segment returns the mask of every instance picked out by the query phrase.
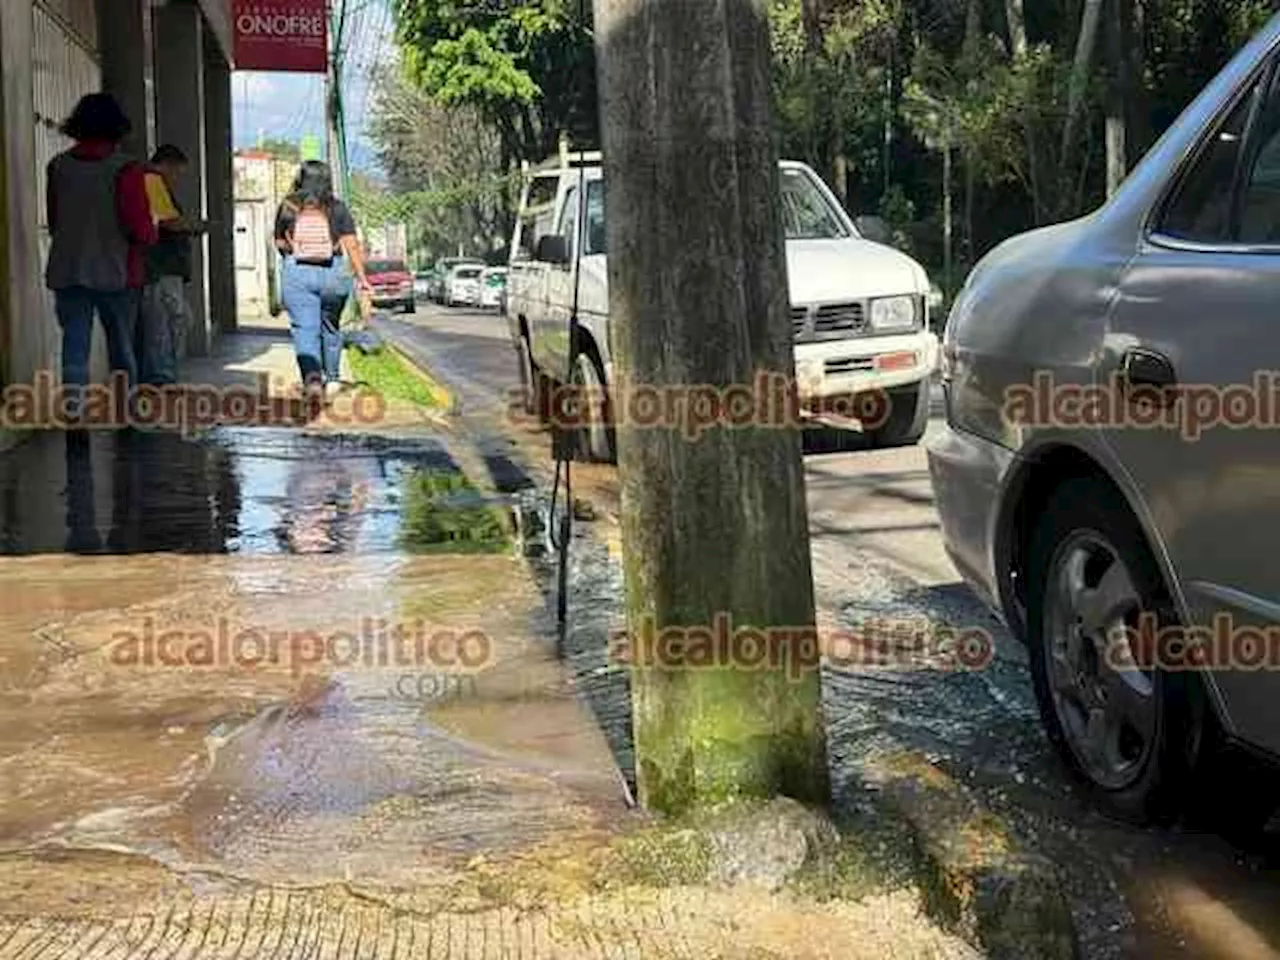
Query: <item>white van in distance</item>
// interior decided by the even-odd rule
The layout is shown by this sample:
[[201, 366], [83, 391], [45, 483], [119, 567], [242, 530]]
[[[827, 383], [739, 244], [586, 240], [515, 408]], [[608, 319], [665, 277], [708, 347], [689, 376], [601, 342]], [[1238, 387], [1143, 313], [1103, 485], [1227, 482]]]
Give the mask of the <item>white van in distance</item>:
[[[796, 388], [806, 409], [864, 410], [852, 398], [874, 394], [885, 417], [863, 428], [873, 446], [913, 445], [922, 436], [928, 419], [930, 382], [938, 362], [938, 338], [929, 330], [930, 284], [924, 268], [903, 253], [863, 237], [836, 198], [816, 174], [802, 162], [782, 161], [780, 168], [791, 312], [795, 340]], [[579, 347], [572, 382], [588, 389], [608, 388], [614, 381], [609, 330], [603, 170], [599, 154], [584, 154], [529, 172], [512, 243], [508, 283], [507, 318], [531, 412], [542, 408], [539, 393], [569, 376], [569, 321], [574, 305], [576, 270], [582, 271], [578, 289]], [[577, 452], [587, 460], [608, 461], [614, 456], [612, 431], [603, 423], [590, 422]], [[585, 185], [585, 230], [578, 230], [579, 184]], [[580, 235], [585, 243], [579, 259], [573, 247]]]

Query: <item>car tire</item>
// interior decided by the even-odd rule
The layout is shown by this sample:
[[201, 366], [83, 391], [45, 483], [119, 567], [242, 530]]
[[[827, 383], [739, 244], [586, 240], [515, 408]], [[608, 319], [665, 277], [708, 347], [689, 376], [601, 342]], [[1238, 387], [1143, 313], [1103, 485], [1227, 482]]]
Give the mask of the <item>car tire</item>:
[[402, 309], [403, 313], [411, 315], [416, 314], [416, 303], [411, 301], [403, 304]]
[[578, 426], [574, 431], [572, 446], [573, 457], [577, 462], [596, 463], [616, 463], [616, 437], [609, 410], [604, 373], [598, 360], [592, 351], [579, 350], [574, 365], [574, 385], [581, 393], [579, 401], [580, 409], [576, 411]]
[[1032, 533], [1027, 568], [1027, 638], [1034, 689], [1045, 728], [1059, 756], [1101, 810], [1129, 823], [1165, 822], [1180, 812], [1203, 753], [1210, 712], [1199, 676], [1188, 670], [1160, 671], [1158, 661], [1123, 669], [1119, 656], [1133, 649], [1118, 629], [1136, 629], [1142, 616], [1159, 631], [1178, 626], [1174, 608], [1142, 530], [1119, 494], [1100, 478], [1066, 480], [1049, 498]]
[[516, 347], [519, 368], [521, 395], [520, 408], [526, 415], [538, 417], [540, 422], [545, 422], [545, 406], [540, 395], [541, 389], [541, 374], [533, 359], [527, 337], [521, 333]]
[[890, 448], [915, 445], [921, 439], [928, 425], [930, 401], [930, 384], [928, 380], [905, 388], [896, 388], [886, 391], [887, 403], [886, 416], [882, 424], [867, 431], [866, 435], [871, 445], [876, 448]]

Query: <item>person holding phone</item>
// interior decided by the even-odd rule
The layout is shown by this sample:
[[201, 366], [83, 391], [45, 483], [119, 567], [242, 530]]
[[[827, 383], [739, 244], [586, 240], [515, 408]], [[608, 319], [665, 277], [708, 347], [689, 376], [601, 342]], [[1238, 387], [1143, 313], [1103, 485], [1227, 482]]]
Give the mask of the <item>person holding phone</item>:
[[208, 223], [187, 216], [176, 199], [177, 188], [190, 163], [184, 152], [173, 144], [165, 144], [156, 149], [146, 173], [146, 189], [152, 217], [158, 232], [158, 243], [148, 250], [146, 285], [143, 291], [137, 342], [140, 382], [157, 386], [176, 384], [178, 362], [186, 332], [193, 322], [185, 287], [192, 279], [192, 239], [208, 231]]

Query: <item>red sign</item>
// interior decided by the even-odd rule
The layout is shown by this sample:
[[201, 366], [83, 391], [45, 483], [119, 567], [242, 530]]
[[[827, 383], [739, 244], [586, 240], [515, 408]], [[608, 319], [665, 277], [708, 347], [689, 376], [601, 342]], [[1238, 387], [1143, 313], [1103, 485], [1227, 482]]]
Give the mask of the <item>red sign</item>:
[[234, 0], [234, 53], [236, 70], [251, 70], [326, 73], [328, 68], [327, 0]]

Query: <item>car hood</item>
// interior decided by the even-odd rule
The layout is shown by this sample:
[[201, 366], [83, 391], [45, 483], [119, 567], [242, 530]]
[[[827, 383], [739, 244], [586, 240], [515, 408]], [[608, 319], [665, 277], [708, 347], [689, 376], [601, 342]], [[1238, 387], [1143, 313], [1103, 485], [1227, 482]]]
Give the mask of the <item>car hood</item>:
[[891, 248], [862, 238], [825, 240], [790, 240], [786, 245], [791, 303], [796, 304], [834, 302], [904, 294], [928, 294], [928, 279], [922, 267], [910, 257]]

